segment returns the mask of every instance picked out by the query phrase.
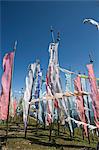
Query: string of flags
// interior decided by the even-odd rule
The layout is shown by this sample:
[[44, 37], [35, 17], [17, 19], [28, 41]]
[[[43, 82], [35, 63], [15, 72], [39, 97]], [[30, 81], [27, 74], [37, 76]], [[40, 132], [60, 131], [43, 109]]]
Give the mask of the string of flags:
[[[42, 106], [42, 111], [46, 111], [45, 115], [46, 125], [47, 125], [51, 124], [54, 120], [54, 119], [58, 118], [58, 117], [54, 115], [59, 115], [57, 110], [60, 109], [60, 117], [61, 115], [65, 116], [64, 119], [68, 116], [68, 118], [73, 116], [73, 112], [71, 113], [72, 115], [70, 115], [70, 111], [72, 111], [73, 103], [75, 102], [76, 106], [75, 110], [74, 108], [73, 110], [78, 112], [78, 115], [81, 121], [84, 126], [85, 131], [86, 135], [86, 137], [88, 133], [86, 124], [88, 124], [91, 126], [88, 126], [89, 128], [92, 127], [95, 129], [98, 128], [98, 122], [95, 122], [96, 125], [95, 128], [94, 127], [90, 125], [91, 121], [90, 123], [89, 110], [90, 112], [93, 111], [88, 106], [88, 101], [87, 97], [93, 95], [91, 94], [95, 94], [91, 92], [93, 91], [89, 92], [88, 93], [88, 89], [86, 89], [86, 79], [88, 79], [87, 82], [90, 81], [90, 76], [83, 75], [79, 74], [77, 74], [74, 72], [69, 71], [60, 67], [59, 68], [58, 57], [57, 59], [58, 54], [57, 47], [58, 49], [58, 44], [55, 44], [51, 43], [49, 47], [50, 57], [47, 75], [46, 78], [46, 91], [44, 96], [37, 94], [38, 93], [36, 89], [36, 97], [34, 96], [29, 103], [30, 105], [39, 104], [42, 102], [42, 105], [38, 106], [39, 117], [41, 113], [41, 108]], [[65, 73], [66, 81], [66, 92], [64, 92], [63, 93], [61, 84], [60, 79], [59, 71], [61, 71]], [[74, 90], [73, 92], [71, 87], [72, 83], [72, 74], [74, 74], [77, 76], [74, 80]], [[68, 122], [70, 127], [71, 132], [73, 132], [72, 128], [72, 124], [69, 118]], [[94, 80], [93, 82], [97, 82], [95, 81], [98, 80], [98, 77], [97, 80], [94, 75], [91, 81]], [[37, 77], [35, 82], [36, 82], [35, 86], [37, 87], [39, 83]], [[46, 106], [46, 110], [44, 110], [43, 105], [44, 102]], [[98, 117], [96, 115], [96, 121]], [[97, 89], [98, 88], [94, 86], [94, 88], [95, 88]], [[41, 119], [42, 121], [45, 119]], [[98, 104], [97, 107], [99, 108]], [[94, 113], [96, 114], [95, 110]], [[38, 118], [42, 118], [42, 115], [41, 117]], [[76, 98], [76, 99], [73, 98], [77, 97]], [[77, 122], [78, 121], [74, 122], [77, 123]]]
[[[93, 68], [93, 64], [88, 64], [87, 67], [88, 72], [88, 76], [76, 73], [65, 69], [61, 67], [60, 66], [58, 60], [58, 48], [59, 42], [52, 42], [49, 46], [49, 52], [50, 56], [48, 68], [46, 73], [45, 84], [43, 84], [43, 72], [40, 65], [40, 61], [37, 61], [32, 64], [29, 65], [25, 82], [25, 88], [22, 101], [23, 120], [24, 124], [25, 131], [27, 130], [28, 122], [28, 117], [30, 114], [32, 110], [34, 110], [33, 115], [39, 123], [45, 123], [47, 127], [48, 126], [49, 126], [56, 121], [63, 123], [62, 122], [66, 123], [67, 122], [71, 133], [73, 133], [74, 128], [72, 123], [76, 123], [79, 127], [79, 125], [82, 125], [85, 132], [85, 135], [88, 136], [88, 129], [92, 130], [97, 129], [99, 129], [99, 91], [97, 86], [97, 82], [99, 78], [96, 78], [94, 72]], [[9, 115], [13, 117], [15, 116], [17, 108], [17, 103], [11, 95], [11, 84], [13, 68], [14, 56], [15, 51], [8, 53], [4, 56], [3, 61], [3, 73], [1, 82], [2, 84], [2, 91], [0, 97], [0, 120], [7, 120]], [[65, 93], [62, 87], [62, 83], [60, 73], [60, 71], [64, 72], [65, 76]], [[94, 120], [92, 123], [91, 116], [91, 112], [95, 113], [94, 114]], [[46, 90], [44, 94], [42, 88], [44, 85], [46, 89]], [[90, 87], [90, 90], [86, 88], [88, 83]], [[75, 78], [72, 77], [73, 73], [75, 76]], [[90, 99], [92, 103], [89, 102], [89, 97]], [[92, 105], [92, 108], [89, 106]]]

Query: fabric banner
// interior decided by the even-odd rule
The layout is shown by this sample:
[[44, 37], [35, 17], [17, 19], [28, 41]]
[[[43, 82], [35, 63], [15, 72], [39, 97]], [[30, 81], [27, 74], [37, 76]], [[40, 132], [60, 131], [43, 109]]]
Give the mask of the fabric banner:
[[[88, 99], [89, 101], [88, 96], [89, 95], [83, 95], [84, 101], [85, 111], [88, 123], [90, 124], [89, 112], [90, 108], [88, 108], [89, 104], [87, 103], [89, 103]], [[87, 91], [86, 86], [86, 79], [85, 78], [81, 78], [82, 88], [83, 91]]]
[[32, 94], [33, 80], [33, 71], [31, 67], [31, 65], [28, 73], [28, 76], [26, 78], [26, 88], [24, 93], [23, 102], [23, 118], [25, 129], [27, 126], [27, 119], [29, 108], [29, 103], [31, 99]]
[[91, 91], [92, 105], [94, 112], [95, 123], [98, 129], [99, 127], [99, 96], [98, 87], [97, 89], [95, 74], [94, 76], [93, 64], [88, 64], [87, 66], [89, 78], [90, 85]]
[[[82, 78], [88, 79], [88, 76], [87, 76], [83, 74], [78, 74], [75, 72], [70, 71], [66, 69], [59, 67], [59, 65], [57, 65], [60, 71], [64, 72], [65, 73], [73, 74], [81, 77]], [[96, 78], [97, 81], [99, 81], [99, 78]]]
[[72, 96], [69, 97], [70, 101], [70, 106], [72, 110], [72, 118], [75, 112], [75, 100], [73, 96], [74, 95], [70, 93], [73, 93], [73, 86], [72, 79], [72, 75], [68, 73], [65, 74], [66, 80], [66, 92], [71, 94]]
[[[48, 70], [46, 78], [46, 93], [50, 96], [54, 96], [56, 88], [55, 81], [56, 81], [55, 70], [56, 72], [55, 67], [57, 65], [58, 61], [58, 43], [51, 43], [49, 46], [50, 59], [49, 62]], [[54, 118], [54, 112], [58, 111], [57, 110], [58, 106], [58, 102], [56, 98], [54, 101], [54, 105], [53, 106], [53, 102], [51, 98], [48, 102], [47, 100], [47, 109], [46, 124], [48, 125], [53, 122]], [[56, 119], [57, 117], [57, 112], [55, 115]], [[56, 111], [55, 110], [56, 108]]]
[[[60, 99], [59, 97], [58, 102], [58, 107], [59, 107], [61, 111], [60, 110], [60, 114], [59, 114], [62, 119], [61, 118], [61, 122], [64, 122], [65, 118], [67, 118], [67, 112], [68, 108], [67, 110], [68, 107], [66, 103], [66, 101], [67, 101], [65, 97], [63, 97]], [[57, 65], [56, 68], [56, 87], [57, 91], [55, 92], [62, 93], [63, 93], [62, 88], [61, 82], [59, 74], [59, 69]]]
[[[40, 91], [42, 79], [42, 72], [40, 70], [40, 64], [38, 62], [36, 69], [35, 81], [34, 86], [34, 98], [36, 98], [36, 99], [40, 97]], [[39, 103], [37, 102], [35, 102], [36, 110], [39, 109]]]
[[[46, 125], [48, 125], [52, 123], [53, 121], [53, 101], [52, 100], [48, 100], [47, 103], [47, 108], [46, 121]], [[51, 66], [50, 69], [48, 71], [46, 78], [46, 90], [47, 94], [52, 96], [51, 87], [50, 88], [51, 78], [51, 73], [50, 75], [51, 71]]]
[[[68, 112], [67, 113], [68, 117], [73, 117], [72, 114], [74, 112], [70, 111], [72, 110], [74, 106], [72, 105], [74, 104], [73, 101], [73, 97], [68, 97], [66, 102], [68, 107]], [[71, 80], [72, 82], [71, 75], [72, 74], [67, 73], [66, 75], [65, 73], [66, 81], [66, 92], [71, 92], [72, 91], [72, 87]], [[73, 133], [72, 121], [70, 120], [68, 121], [71, 132]]]
[[[39, 71], [38, 74], [38, 94], [39, 92], [38, 97], [38, 98], [42, 97], [42, 71]], [[39, 101], [38, 108], [38, 118], [40, 122], [43, 122], [43, 101]]]
[[73, 118], [69, 117], [68, 120], [71, 120], [75, 122], [78, 126], [83, 125], [88, 126], [89, 129], [92, 130], [96, 129], [97, 127], [93, 125], [87, 124], [83, 122], [76, 120]]
[[14, 52], [9, 52], [11, 53], [8, 53], [4, 56], [3, 61], [3, 68], [4, 74], [3, 72], [1, 84], [2, 86], [2, 90], [0, 98], [0, 119], [2, 120], [6, 120], [7, 118], [8, 111], [8, 107], [10, 95], [9, 96], [10, 92], [11, 84], [12, 72], [13, 62], [14, 56]]
[[36, 113], [36, 117], [39, 121], [40, 122], [42, 123], [43, 121], [43, 117], [42, 119], [43, 114], [42, 110], [43, 112], [43, 102], [41, 96], [42, 98], [42, 90], [41, 92], [42, 84], [42, 72], [40, 68], [40, 63], [37, 62], [36, 65], [36, 70], [34, 76], [35, 77], [33, 89], [33, 95], [34, 99], [38, 99], [39, 100], [35, 102]]
[[13, 98], [12, 92], [11, 91], [10, 97], [10, 101], [9, 112], [9, 116], [11, 116], [13, 118], [15, 116], [17, 107], [17, 103], [16, 99]]
[[[85, 114], [84, 107], [84, 103], [83, 96], [76, 96], [76, 100], [78, 113], [81, 121], [85, 123], [86, 123]], [[74, 85], [75, 89], [77, 92], [81, 92], [82, 90], [81, 80], [79, 76], [77, 76], [74, 81]], [[85, 131], [87, 137], [88, 135], [87, 128], [84, 124], [84, 129]]]

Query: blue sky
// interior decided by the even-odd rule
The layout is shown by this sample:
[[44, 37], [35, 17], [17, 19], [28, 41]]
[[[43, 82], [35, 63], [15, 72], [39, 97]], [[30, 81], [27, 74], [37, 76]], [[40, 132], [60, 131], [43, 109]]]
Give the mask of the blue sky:
[[[55, 2], [49, 1], [32, 1], [28, 2], [24, 1], [18, 2], [20, 1], [2, 1], [1, 4], [1, 49], [0, 47], [1, 53], [1, 60], [3, 60], [4, 54], [12, 50], [13, 46], [15, 40], [18, 40], [18, 44], [15, 57], [14, 71], [13, 78], [13, 82], [12, 86], [14, 90], [19, 90], [25, 87], [25, 77], [27, 73], [27, 68], [29, 64], [34, 62], [36, 59], [40, 59], [41, 65], [43, 69], [45, 75], [48, 64], [49, 58], [48, 46], [51, 41], [50, 26], [53, 26], [55, 35], [56, 38], [59, 30], [61, 38], [59, 48], [59, 62], [61, 66], [67, 69], [71, 67], [71, 71], [79, 71], [82, 73], [86, 72], [86, 64], [89, 63], [89, 58], [88, 56], [90, 51], [92, 51], [94, 58], [94, 68], [96, 76], [99, 77], [99, 66], [98, 68], [99, 60], [99, 33], [94, 26], [87, 24], [83, 24], [83, 19], [88, 18], [92, 18], [99, 21], [99, 3], [95, 1], [69, 1], [53, 1]], [[0, 78], [2, 74], [2, 70], [0, 70]]]

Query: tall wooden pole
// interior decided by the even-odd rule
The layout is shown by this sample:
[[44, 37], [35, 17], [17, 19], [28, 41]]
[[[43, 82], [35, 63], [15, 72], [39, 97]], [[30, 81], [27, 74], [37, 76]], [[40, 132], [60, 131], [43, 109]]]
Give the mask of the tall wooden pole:
[[36, 135], [38, 132], [38, 115], [39, 107], [38, 109], [39, 105], [39, 102], [37, 102], [37, 105], [36, 108], [37, 106], [36, 111], [36, 116], [37, 114], [36, 119]]
[[52, 42], [55, 43], [55, 40], [53, 31], [53, 27], [51, 25], [51, 30], [50, 28], [52, 38]]
[[[70, 115], [70, 105], [69, 98], [67, 96], [67, 101], [68, 113], [68, 117], [72, 117]], [[70, 134], [70, 138], [72, 139], [72, 134], [70, 126], [70, 123], [72, 127], [71, 119], [68, 123], [68, 126]]]
[[51, 141], [52, 129], [52, 123], [50, 123], [49, 127], [50, 133], [49, 137], [49, 141]]
[[58, 135], [59, 137], [60, 129], [60, 110], [59, 109], [61, 108], [58, 108], [57, 112], [58, 110]]

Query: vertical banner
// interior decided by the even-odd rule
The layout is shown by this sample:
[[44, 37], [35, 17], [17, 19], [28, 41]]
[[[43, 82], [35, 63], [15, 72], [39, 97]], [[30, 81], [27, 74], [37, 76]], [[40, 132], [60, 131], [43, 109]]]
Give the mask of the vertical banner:
[[[73, 99], [72, 95], [71, 97], [67, 97], [67, 101], [66, 101], [68, 108], [68, 113], [67, 111], [68, 118], [71, 117], [72, 117], [73, 101], [72, 97]], [[71, 74], [67, 73], [66, 75], [65, 73], [66, 81], [66, 92], [71, 92], [72, 90], [71, 78]], [[71, 131], [72, 134], [73, 132], [72, 121], [69, 119], [68, 123]]]
[[[53, 121], [53, 101], [52, 100], [48, 100], [47, 103], [47, 110], [46, 121], [46, 125], [48, 125], [52, 123]], [[47, 95], [48, 95], [52, 96], [51, 87], [51, 83], [50, 85], [51, 81], [51, 73], [50, 75], [51, 71], [51, 67], [49, 67], [48, 72], [46, 78], [46, 91]]]
[[27, 124], [27, 120], [29, 108], [29, 103], [31, 99], [32, 94], [33, 80], [33, 72], [31, 67], [31, 65], [28, 73], [28, 76], [26, 78], [26, 88], [24, 93], [23, 102], [23, 119], [25, 128], [26, 130]]
[[[83, 95], [84, 100], [84, 104], [85, 108], [84, 107], [86, 115], [88, 123], [89, 124], [90, 124], [89, 111], [88, 104], [89, 106], [88, 102], [89, 104], [88, 97], [87, 95]], [[86, 83], [86, 79], [85, 78], [81, 78], [82, 88], [83, 91], [87, 91]]]
[[[49, 50], [50, 56], [48, 70], [46, 78], [46, 91], [47, 95], [51, 95], [50, 96], [54, 95], [56, 91], [55, 82], [56, 81], [55, 74], [55, 66], [57, 65], [58, 61], [58, 56], [57, 52], [58, 48], [58, 43], [51, 43], [49, 46]], [[46, 124], [50, 125], [48, 124], [51, 124], [53, 122], [55, 109], [57, 110], [58, 105], [57, 100], [58, 99], [55, 99], [54, 104], [53, 106], [53, 100], [51, 99], [52, 100], [48, 100], [47, 103], [47, 109]]]
[[17, 107], [17, 103], [16, 98], [15, 100], [11, 91], [10, 100], [9, 112], [9, 116], [11, 116], [13, 118], [15, 116]]
[[2, 90], [0, 98], [0, 118], [1, 120], [5, 120], [7, 119], [8, 111], [9, 100], [11, 87], [12, 70], [13, 65], [14, 53], [15, 52], [12, 52], [8, 53], [4, 56], [3, 61], [3, 68], [4, 74], [3, 72], [1, 84], [2, 86]]
[[[66, 103], [67, 99], [63, 97], [60, 99], [58, 99], [58, 105], [60, 109], [61, 107], [60, 111], [61, 109], [60, 113], [60, 117], [62, 120], [61, 121], [61, 122], [65, 122], [65, 120], [67, 117], [67, 109], [68, 111], [67, 107], [68, 107]], [[57, 65], [56, 68], [56, 83], [57, 91], [55, 92], [62, 93], [63, 93], [62, 88], [61, 82], [59, 74], [59, 69]], [[62, 118], [63, 118], [64, 119], [62, 119]]]
[[[72, 78], [71, 74], [72, 75], [71, 73], [67, 73], [65, 74], [66, 80], [66, 91], [69, 92], [73, 92], [73, 87]], [[74, 119], [75, 111], [76, 113], [75, 104], [75, 98], [71, 96], [70, 98], [69, 96], [70, 101], [69, 99], [71, 110], [72, 110], [71, 114]]]
[[97, 127], [98, 129], [99, 127], [99, 93], [96, 83], [96, 79], [94, 74], [93, 65], [94, 64], [88, 64], [87, 66], [89, 79], [91, 91], [92, 105], [94, 112], [95, 123]]
[[[38, 75], [38, 89], [39, 95], [38, 93], [39, 97], [38, 98], [42, 97], [42, 72], [43, 71], [39, 70]], [[43, 116], [42, 118], [43, 112], [43, 101], [40, 101], [38, 105], [39, 105], [38, 108], [39, 106], [38, 114], [38, 118], [40, 122], [43, 122]]]
[[[84, 106], [84, 102], [82, 94], [81, 97], [79, 94], [77, 97], [76, 95], [76, 100], [78, 113], [81, 121], [85, 123], [86, 123], [85, 115]], [[81, 80], [79, 76], [78, 75], [74, 81], [74, 84], [75, 90], [79, 93], [83, 92], [82, 91], [82, 89]], [[84, 125], [84, 129], [86, 134], [86, 136], [88, 136], [87, 127], [88, 126]]]

